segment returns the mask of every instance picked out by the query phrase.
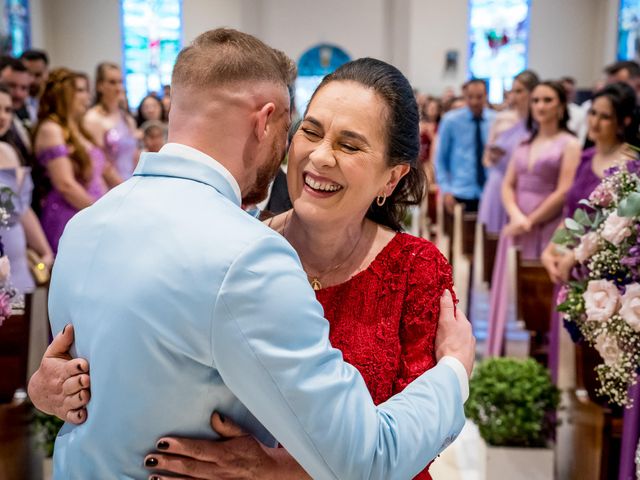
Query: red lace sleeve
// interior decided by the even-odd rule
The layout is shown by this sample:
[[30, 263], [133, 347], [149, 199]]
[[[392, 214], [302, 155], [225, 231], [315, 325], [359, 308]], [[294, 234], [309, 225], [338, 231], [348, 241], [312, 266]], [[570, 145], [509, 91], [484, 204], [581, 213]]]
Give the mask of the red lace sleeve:
[[429, 242], [423, 240], [416, 242], [414, 249], [406, 254], [414, 256], [408, 278], [407, 294], [405, 300], [400, 326], [401, 361], [398, 376], [394, 382], [393, 393], [397, 393], [404, 389], [409, 383], [427, 370], [435, 366], [435, 339], [440, 308], [440, 298], [446, 288], [452, 290], [453, 284], [451, 267], [447, 261], [434, 245]]

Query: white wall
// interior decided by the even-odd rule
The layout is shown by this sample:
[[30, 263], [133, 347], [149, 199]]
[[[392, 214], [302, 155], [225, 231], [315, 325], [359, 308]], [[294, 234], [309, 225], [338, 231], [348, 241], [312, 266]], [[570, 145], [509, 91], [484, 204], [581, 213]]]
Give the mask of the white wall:
[[[331, 42], [339, 45], [354, 57], [371, 56], [392, 62], [401, 69], [419, 90], [439, 94], [447, 85], [458, 86], [466, 79], [468, 49], [467, 36], [468, 0], [300, 0], [183, 0], [184, 42], [188, 43], [202, 31], [221, 26], [237, 28], [257, 35], [271, 45], [281, 49], [297, 60], [307, 48], [321, 42]], [[532, 0], [529, 65], [545, 77], [556, 77], [567, 73], [575, 76], [580, 86], [587, 87], [596, 79], [603, 65], [615, 59], [618, 0]], [[49, 50], [53, 65], [64, 65], [92, 74], [96, 64], [104, 60], [121, 61], [121, 39], [119, 17], [119, 0], [31, 0], [32, 32], [33, 46]], [[446, 76], [444, 70], [445, 53], [455, 49], [459, 54], [457, 74]]]

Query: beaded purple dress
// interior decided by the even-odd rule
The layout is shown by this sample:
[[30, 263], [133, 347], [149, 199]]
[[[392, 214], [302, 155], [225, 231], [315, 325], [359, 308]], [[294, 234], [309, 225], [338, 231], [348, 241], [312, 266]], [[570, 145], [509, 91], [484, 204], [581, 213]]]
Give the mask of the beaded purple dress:
[[528, 134], [525, 121], [517, 121], [515, 125], [501, 133], [495, 140], [494, 145], [500, 148], [505, 152], [497, 164], [489, 168], [487, 180], [485, 184], [480, 202], [478, 214], [478, 222], [484, 224], [488, 233], [499, 234], [502, 229], [509, 219], [503, 205], [501, 191], [505, 173], [509, 162], [515, 149], [525, 140]]
[[[515, 237], [500, 235], [492, 278], [490, 299], [489, 326], [486, 351], [488, 356], [501, 356], [509, 302], [508, 295], [508, 252], [511, 246], [519, 247], [522, 260], [537, 260], [550, 240], [562, 218], [561, 211], [556, 216], [533, 227], [530, 232]], [[515, 198], [519, 209], [527, 216], [536, 210], [557, 187], [565, 147], [568, 141], [573, 137], [569, 134], [562, 134], [549, 143], [530, 169], [529, 162], [531, 148], [529, 143], [523, 143], [516, 148], [512, 160], [515, 164], [516, 174]]]
[[31, 176], [31, 169], [26, 167], [18, 167], [24, 170], [24, 176], [21, 184], [18, 183], [17, 168], [0, 169], [0, 186], [10, 188], [15, 194], [12, 198], [12, 202], [15, 209], [8, 220], [8, 224], [0, 230], [4, 251], [10, 262], [11, 270], [11, 283], [20, 293], [29, 293], [35, 289], [35, 284], [29, 269], [26, 252], [27, 244], [24, 229], [21, 222], [21, 217], [30, 206], [33, 188], [33, 184]]
[[123, 181], [129, 179], [132, 175], [136, 165], [137, 157], [138, 143], [130, 126], [125, 116], [121, 115], [119, 120], [116, 125], [105, 133], [104, 143], [106, 153], [110, 158]]
[[[41, 219], [42, 227], [54, 253], [57, 253], [59, 240], [67, 223], [78, 211], [66, 201], [59, 191], [53, 189], [44, 197]], [[107, 188], [102, 176], [106, 161], [104, 154], [100, 148], [93, 146], [88, 152], [92, 162], [92, 176], [89, 182], [85, 186], [87, 192], [95, 201], [107, 192]], [[69, 155], [69, 148], [65, 145], [58, 145], [39, 152], [36, 156], [38, 163], [45, 167], [52, 160]]]

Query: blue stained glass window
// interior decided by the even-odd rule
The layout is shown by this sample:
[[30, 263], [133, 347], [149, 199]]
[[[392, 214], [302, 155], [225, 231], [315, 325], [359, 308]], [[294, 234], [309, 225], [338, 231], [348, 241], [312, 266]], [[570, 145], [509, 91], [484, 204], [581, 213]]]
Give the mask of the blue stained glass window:
[[174, 63], [182, 45], [182, 29], [181, 0], [121, 0], [121, 16], [123, 40], [123, 68], [125, 75], [125, 84], [130, 105], [137, 107], [141, 100], [150, 92], [160, 92], [163, 85], [169, 84]]
[[619, 60], [631, 60], [640, 61], [640, 0], [620, 0], [620, 7], [618, 19], [618, 35], [617, 56]]
[[527, 65], [529, 26], [529, 0], [470, 0], [469, 7], [469, 76], [486, 80], [489, 90], [489, 98], [491, 102], [499, 103], [503, 100], [504, 89], [510, 89], [514, 76], [526, 69]]
[[301, 57], [298, 62], [298, 77], [296, 81], [295, 103], [297, 111], [302, 115], [312, 95], [316, 88], [325, 76], [333, 72], [340, 66], [350, 61], [349, 55], [342, 48], [328, 44], [320, 44], [306, 51]]
[[28, 0], [3, 0], [0, 4], [3, 8], [2, 15], [2, 24], [0, 30], [0, 39], [2, 52], [15, 57], [19, 57], [23, 51], [30, 48], [30, 28], [29, 5]]

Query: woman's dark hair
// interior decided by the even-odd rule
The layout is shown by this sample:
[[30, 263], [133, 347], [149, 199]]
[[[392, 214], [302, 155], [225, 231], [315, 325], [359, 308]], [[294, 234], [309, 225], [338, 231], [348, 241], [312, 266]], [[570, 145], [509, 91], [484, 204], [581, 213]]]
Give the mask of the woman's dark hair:
[[[534, 89], [540, 86], [545, 86], [552, 89], [558, 97], [560, 105], [563, 110], [563, 116], [559, 120], [559, 130], [574, 134], [568, 127], [569, 115], [566, 91], [560, 83], [556, 81], [548, 80], [538, 83], [534, 88]], [[536, 137], [539, 132], [539, 127], [533, 118], [532, 109], [530, 110], [527, 122], [527, 128], [532, 133], [527, 143], [531, 143]]]
[[149, 94], [142, 99], [137, 109], [136, 120], [137, 127], [139, 128], [147, 121], [151, 119], [145, 119], [142, 113], [142, 106], [145, 101], [150, 98], [154, 100], [159, 104], [161, 111], [161, 116], [160, 121], [166, 121], [166, 114], [164, 106], [161, 100], [155, 95]]
[[[622, 82], [616, 82], [606, 86], [595, 94], [592, 100], [593, 101], [600, 97], [605, 97], [611, 102], [616, 118], [618, 129], [617, 136], [620, 141], [636, 146], [640, 146], [640, 140], [638, 136], [638, 131], [640, 120], [636, 103], [636, 94], [633, 88], [626, 83]], [[627, 118], [630, 119], [628, 125], [624, 125]]]
[[524, 70], [515, 77], [514, 76], [514, 81], [516, 80], [520, 83], [530, 92], [534, 91], [533, 90], [540, 82], [538, 75], [532, 70]]
[[382, 206], [378, 206], [374, 199], [365, 217], [371, 220], [399, 232], [402, 228], [402, 221], [408, 206], [421, 204], [426, 182], [424, 172], [416, 165], [420, 147], [419, 134], [419, 111], [411, 85], [404, 75], [394, 66], [373, 58], [362, 58], [345, 64], [323, 79], [311, 98], [309, 106], [320, 90], [328, 84], [335, 81], [352, 81], [372, 90], [382, 98], [387, 108], [387, 114], [383, 120], [386, 124], [387, 149], [385, 157], [388, 167], [406, 163], [411, 169], [400, 181], [393, 192], [386, 200]]
[[[7, 143], [11, 146], [17, 155], [21, 165], [25, 165], [27, 164], [18, 146], [18, 140], [16, 134], [13, 130], [10, 125], [8, 130], [4, 135], [0, 136], [0, 141]], [[0, 82], [0, 93], [11, 97], [10, 91], [6, 85]]]

